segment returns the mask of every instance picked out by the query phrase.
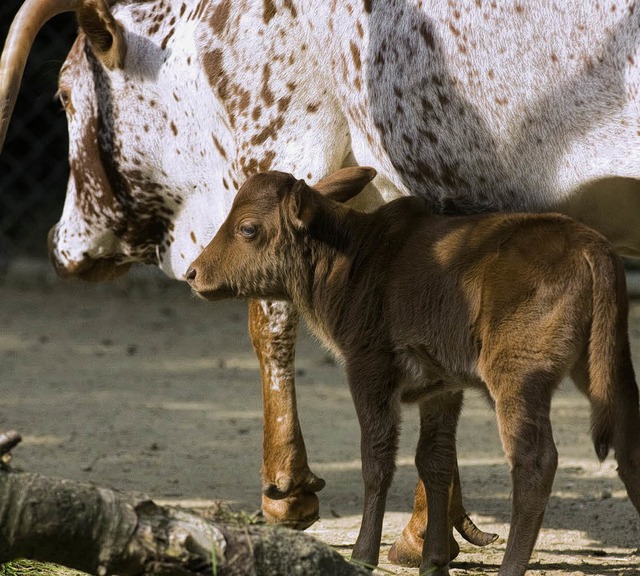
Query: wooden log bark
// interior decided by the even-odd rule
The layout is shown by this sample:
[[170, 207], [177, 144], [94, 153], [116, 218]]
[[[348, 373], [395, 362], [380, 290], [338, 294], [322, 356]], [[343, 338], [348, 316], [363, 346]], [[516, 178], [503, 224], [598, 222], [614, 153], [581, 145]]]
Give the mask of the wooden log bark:
[[[306, 576], [362, 576], [371, 574], [367, 569], [346, 562], [335, 550], [305, 534], [281, 527], [223, 522], [206, 518], [194, 512], [173, 507], [156, 505], [153, 501], [93, 485], [45, 477], [37, 474], [14, 472], [3, 464], [0, 470], [0, 564], [18, 558], [25, 558], [55, 563], [100, 576], [115, 574], [122, 576], [160, 575], [183, 576], [201, 575], [214, 576], [279, 576], [300, 574]], [[2, 438], [0, 434], [0, 455], [5, 451]]]

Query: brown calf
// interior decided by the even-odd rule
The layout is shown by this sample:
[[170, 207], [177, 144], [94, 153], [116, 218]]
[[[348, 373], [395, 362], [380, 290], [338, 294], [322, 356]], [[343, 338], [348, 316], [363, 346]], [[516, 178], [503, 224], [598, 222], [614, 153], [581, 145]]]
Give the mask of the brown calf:
[[421, 427], [415, 462], [430, 505], [420, 573], [448, 574], [450, 518], [448, 492], [455, 466], [455, 435], [465, 387], [482, 387], [494, 402], [501, 440], [511, 468], [513, 491], [511, 528], [500, 575], [524, 575], [540, 527], [558, 462], [549, 417], [551, 396], [563, 376], [570, 375], [592, 404], [592, 440], [600, 461], [614, 448], [620, 475], [634, 506], [640, 511], [640, 409], [627, 335], [627, 300], [622, 262], [602, 236], [560, 215], [519, 214], [448, 217], [432, 215], [423, 200], [408, 197], [390, 203], [371, 213], [356, 212], [337, 202], [349, 199], [374, 175], [371, 169], [350, 169], [336, 174], [322, 195], [291, 175], [274, 172], [254, 176], [242, 187], [222, 228], [186, 274], [194, 290], [205, 298], [252, 297], [291, 299], [316, 334], [344, 361], [361, 429], [362, 470], [365, 488], [363, 520], [352, 558], [377, 565], [386, 495], [394, 472], [401, 401], [419, 403]]

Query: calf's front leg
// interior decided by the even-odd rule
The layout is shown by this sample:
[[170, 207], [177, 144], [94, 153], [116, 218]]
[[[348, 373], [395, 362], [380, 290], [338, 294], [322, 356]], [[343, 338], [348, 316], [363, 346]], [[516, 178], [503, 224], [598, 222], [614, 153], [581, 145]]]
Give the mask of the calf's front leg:
[[249, 329], [254, 349], [260, 363], [263, 399], [263, 465], [262, 470], [263, 486], [262, 507], [263, 513], [269, 522], [285, 524], [290, 527], [303, 530], [318, 520], [319, 502], [316, 493], [324, 487], [325, 482], [312, 473], [308, 466], [306, 449], [298, 418], [295, 389], [295, 374], [294, 363], [298, 316], [291, 303], [250, 300], [249, 305]]
[[390, 361], [371, 353], [347, 364], [348, 380], [361, 431], [361, 447], [362, 475], [364, 483], [364, 496], [363, 515], [360, 530], [352, 554], [352, 560], [374, 567], [378, 564], [383, 522], [387, 495], [394, 474], [399, 432], [400, 409], [399, 400], [395, 391], [396, 384]]

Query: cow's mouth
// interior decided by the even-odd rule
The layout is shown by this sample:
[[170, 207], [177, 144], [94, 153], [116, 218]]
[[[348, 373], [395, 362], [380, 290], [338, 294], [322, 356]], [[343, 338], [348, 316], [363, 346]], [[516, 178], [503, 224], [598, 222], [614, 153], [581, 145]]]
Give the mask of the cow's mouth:
[[114, 280], [126, 274], [132, 265], [132, 260], [127, 260], [121, 256], [113, 256], [101, 258], [93, 258], [86, 253], [81, 260], [67, 262], [63, 264], [56, 259], [53, 243], [53, 239], [54, 229], [52, 228], [49, 234], [49, 252], [50, 258], [57, 275], [63, 279], [67, 279], [78, 278], [85, 281], [92, 282], [101, 282]]
[[126, 274], [130, 268], [132, 264], [131, 262], [119, 262], [114, 258], [102, 258], [98, 259], [86, 258], [82, 261], [70, 263], [69, 265], [63, 266], [52, 257], [53, 265], [59, 277], [64, 279], [75, 278], [90, 282], [102, 282], [114, 280]]

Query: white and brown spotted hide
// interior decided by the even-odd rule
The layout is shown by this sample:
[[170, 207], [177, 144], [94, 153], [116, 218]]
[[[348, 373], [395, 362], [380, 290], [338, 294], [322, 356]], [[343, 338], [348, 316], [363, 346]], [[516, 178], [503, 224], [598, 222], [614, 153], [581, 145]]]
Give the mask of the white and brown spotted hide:
[[[85, 35], [80, 35], [60, 74], [60, 91], [69, 118], [71, 174], [67, 206], [52, 236], [52, 255], [60, 271], [82, 269], [84, 259], [157, 262], [166, 273], [179, 278], [221, 222], [240, 183], [254, 172], [280, 168], [316, 180], [348, 161], [372, 165], [380, 172], [376, 185], [384, 201], [408, 192], [429, 197], [442, 212], [563, 209], [587, 216], [595, 198], [611, 196], [605, 207], [599, 204], [590, 224], [605, 230], [626, 253], [640, 253], [640, 236], [620, 213], [638, 213], [635, 195], [618, 193], [607, 179], [634, 179], [629, 185], [635, 192], [640, 168], [638, 40], [640, 16], [631, 3], [540, 2], [534, 8], [525, 3], [368, 1], [153, 1], [112, 6], [127, 48], [122, 68], [106, 67]], [[620, 219], [624, 234], [610, 222]], [[615, 206], [618, 195], [628, 206]]]

